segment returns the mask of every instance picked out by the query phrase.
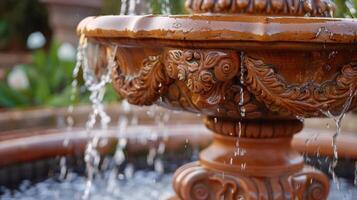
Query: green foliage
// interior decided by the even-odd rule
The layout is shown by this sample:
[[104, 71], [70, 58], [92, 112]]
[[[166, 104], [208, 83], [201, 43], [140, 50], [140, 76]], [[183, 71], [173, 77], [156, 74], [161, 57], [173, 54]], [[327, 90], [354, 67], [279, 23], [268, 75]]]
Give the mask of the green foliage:
[[[170, 10], [171, 14], [183, 14], [185, 13], [185, 9], [184, 4], [185, 0], [141, 0], [139, 4], [143, 4], [143, 7], [150, 8], [147, 10], [151, 10], [151, 13], [146, 13], [149, 14], [163, 14], [165, 9], [166, 10]], [[107, 14], [105, 15], [112, 14], [120, 14], [121, 10], [125, 12], [121, 14], [127, 14], [129, 8], [129, 4], [127, 3], [131, 1], [132, 0], [126, 0], [126, 4], [121, 1], [117, 0], [103, 0], [102, 3], [102, 14]], [[126, 6], [125, 8], [121, 8], [121, 6]]]
[[334, 4], [335, 3], [337, 8], [335, 13], [335, 17], [339, 17], [344, 18], [348, 17], [351, 18], [357, 17], [357, 12], [356, 14], [357, 6], [357, 0], [334, 0]]
[[119, 14], [121, 5], [121, 1], [119, 0], [102, 0], [102, 5], [101, 14], [106, 15], [114, 15]]
[[47, 19], [47, 13], [45, 7], [36, 0], [0, 0], [0, 50], [24, 50], [26, 46], [26, 40], [29, 34], [36, 31], [40, 31], [46, 35], [50, 34], [49, 33], [49, 27]]
[[168, 0], [170, 1], [162, 0], [150, 0], [150, 5], [152, 10], [152, 14], [163, 14], [163, 10], [168, 6], [171, 13], [169, 14], [184, 14], [185, 12], [184, 4], [185, 0]]
[[[31, 64], [18, 66], [17, 68], [24, 71], [29, 83], [29, 87], [21, 90], [10, 87], [6, 82], [6, 80], [0, 81], [0, 107], [10, 108], [19, 107], [21, 108], [35, 106], [47, 106], [54, 107], [67, 106], [73, 103], [75, 104], [80, 103], [89, 103], [88, 97], [89, 93], [80, 89], [73, 95], [75, 95], [74, 102], [71, 101], [72, 88], [71, 84], [73, 79], [72, 76], [72, 72], [75, 65], [75, 61], [63, 61], [58, 58], [57, 54], [59, 46], [55, 41], [47, 52], [43, 49], [38, 50], [33, 53], [33, 60]], [[114, 90], [111, 86], [108, 86], [105, 101], [109, 102], [118, 101], [117, 96]], [[80, 88], [83, 88], [83, 80], [79, 78], [78, 80]]]

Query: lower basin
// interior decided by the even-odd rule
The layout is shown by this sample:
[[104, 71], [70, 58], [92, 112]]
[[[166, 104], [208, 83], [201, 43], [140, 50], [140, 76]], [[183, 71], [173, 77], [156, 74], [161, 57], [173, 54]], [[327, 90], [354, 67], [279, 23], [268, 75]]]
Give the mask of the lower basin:
[[[4, 158], [0, 164], [0, 198], [10, 200], [24, 200], [35, 199], [39, 200], [56, 199], [76, 200], [81, 198], [86, 184], [83, 156], [83, 147], [88, 140], [85, 131], [78, 128], [69, 133], [62, 129], [41, 130], [32, 132], [24, 131], [11, 132], [12, 137], [2, 132], [0, 139], [0, 157]], [[145, 125], [131, 126], [125, 136], [129, 140], [125, 151], [127, 160], [119, 166], [114, 164], [112, 157], [117, 139], [117, 132], [115, 128], [105, 132], [98, 130], [92, 131], [102, 135], [103, 140], [109, 141], [100, 148], [102, 155], [102, 171], [94, 183], [92, 199], [100, 198], [109, 200], [120, 199], [127, 199], [134, 200], [139, 199], [156, 200], [167, 199], [175, 194], [171, 188], [172, 174], [176, 168], [185, 163], [197, 160], [199, 150], [207, 145], [212, 140], [209, 131], [199, 124], [173, 125], [168, 124], [165, 129], [170, 130], [164, 142], [166, 147], [165, 154], [159, 155], [164, 167], [163, 174], [159, 166], [148, 164], [148, 160], [150, 149], [157, 148], [162, 140], [151, 140], [151, 135], [158, 127], [149, 122]], [[325, 153], [330, 151], [321, 151], [321, 157], [316, 157], [316, 150], [322, 145], [322, 149], [330, 145], [331, 131], [307, 128], [302, 133], [297, 135], [293, 142], [293, 146], [301, 152], [305, 152], [309, 155], [305, 162], [315, 165], [322, 170], [328, 166], [327, 158], [331, 159], [331, 155]], [[340, 179], [341, 190], [337, 190], [336, 184], [332, 183], [329, 199], [333, 200], [339, 198], [352, 199], [357, 194], [357, 190], [353, 184], [353, 166], [357, 158], [350, 152], [342, 153], [340, 159], [341, 170], [337, 167], [337, 174], [346, 177]], [[67, 165], [70, 169], [65, 180], [61, 178], [61, 167], [60, 163], [62, 157], [66, 157]], [[344, 143], [339, 144], [341, 151], [345, 152], [342, 147], [349, 141], [355, 140], [355, 136], [345, 133], [338, 139]], [[66, 148], [62, 145], [63, 140], [69, 136], [71, 145]], [[305, 140], [311, 140], [310, 146], [305, 144]], [[320, 134], [318, 140], [314, 140], [316, 133]], [[347, 175], [345, 171], [351, 171]], [[329, 173], [326, 168], [325, 173]], [[350, 169], [346, 170], [347, 165]]]
[[[0, 118], [1, 124], [6, 124], [0, 132], [0, 158], [7, 158], [0, 161], [0, 178], [1, 194], [0, 199], [15, 200], [35, 199], [39, 200], [56, 199], [74, 200], [80, 199], [85, 187], [85, 165], [83, 159], [84, 146], [88, 140], [86, 133], [82, 128], [84, 124], [83, 120], [90, 108], [78, 107], [73, 115], [77, 125], [70, 133], [61, 125], [66, 116], [66, 111], [57, 110], [50, 113], [42, 109], [24, 112], [15, 111], [4, 113]], [[101, 177], [94, 183], [92, 199], [100, 198], [111, 200], [117, 199], [132, 200], [145, 198], [149, 200], [166, 199], [174, 194], [171, 185], [173, 173], [177, 167], [188, 162], [197, 160], [199, 150], [207, 146], [212, 138], [210, 131], [201, 124], [199, 116], [180, 112], [172, 112], [158, 108], [155, 112], [161, 112], [171, 116], [164, 128], [167, 137], [164, 142], [166, 147], [165, 152], [161, 157], [164, 164], [164, 174], [155, 172], [155, 166], [148, 164], [147, 160], [150, 149], [158, 147], [163, 137], [153, 138], [151, 133], [159, 132], [150, 108], [131, 107], [131, 111], [125, 113], [128, 119], [136, 118], [139, 125], [129, 126], [127, 134], [121, 136], [128, 138], [128, 144], [126, 148], [126, 161], [120, 166], [111, 166], [101, 172]], [[324, 120], [319, 124], [315, 121], [306, 120], [306, 127], [301, 133], [296, 135], [293, 141], [293, 147], [303, 154], [308, 155], [305, 159], [306, 163], [311, 164], [328, 174], [328, 167], [332, 157], [331, 140], [334, 129], [331, 122]], [[356, 119], [356, 115], [348, 115], [344, 121], [343, 132], [338, 139], [339, 159], [339, 164], [336, 168], [336, 173], [341, 179], [341, 190], [337, 191], [336, 184], [332, 184], [329, 200], [340, 198], [350, 199], [357, 194], [353, 185], [355, 160], [357, 160], [357, 150], [352, 143], [356, 140], [356, 129], [351, 126]], [[109, 114], [112, 118], [111, 129], [106, 132], [96, 129], [92, 133], [98, 133], [109, 142], [100, 149], [104, 160], [110, 161], [112, 157], [117, 142], [118, 132], [115, 126], [118, 114], [123, 112], [122, 107], [117, 106], [108, 106]], [[66, 180], [61, 179], [61, 159], [64, 155], [70, 170]], [[118, 176], [117, 180], [110, 179], [113, 169], [125, 175]], [[70, 138], [70, 144], [67, 148], [63, 146], [63, 142], [66, 138]], [[17, 123], [26, 125], [25, 129], [14, 129]], [[331, 123], [330, 129], [324, 128], [327, 123]], [[133, 168], [136, 173], [132, 174]]]

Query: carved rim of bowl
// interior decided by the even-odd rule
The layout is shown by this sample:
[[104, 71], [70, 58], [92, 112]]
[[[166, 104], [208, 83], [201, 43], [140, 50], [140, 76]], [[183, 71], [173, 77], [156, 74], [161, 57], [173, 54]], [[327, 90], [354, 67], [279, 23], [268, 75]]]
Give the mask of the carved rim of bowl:
[[176, 41], [187, 41], [228, 42], [264, 42], [313, 43], [320, 43], [329, 44], [346, 44], [357, 43], [357, 20], [351, 19], [323, 18], [295, 17], [279, 17], [259, 16], [237, 15], [191, 15], [159, 16], [148, 15], [144, 16], [107, 16], [89, 17], [85, 19], [78, 25], [77, 34], [83, 34], [88, 37], [107, 39], [119, 38], [142, 39], [154, 39]]

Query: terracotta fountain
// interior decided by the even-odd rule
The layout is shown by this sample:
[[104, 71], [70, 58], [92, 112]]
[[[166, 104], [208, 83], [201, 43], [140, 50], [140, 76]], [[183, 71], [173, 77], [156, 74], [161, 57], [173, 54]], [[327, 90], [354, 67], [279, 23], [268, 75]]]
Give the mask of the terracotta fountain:
[[[263, 0], [258, 1], [246, 0], [237, 1], [227, 0], [188, 0], [185, 5], [192, 11], [193, 15], [171, 16], [104, 16], [87, 18], [80, 23], [77, 31], [90, 41], [101, 44], [104, 50], [100, 56], [104, 55], [112, 44], [117, 45], [116, 58], [117, 65], [112, 72], [113, 84], [120, 95], [126, 98], [130, 103], [138, 105], [149, 105], [156, 104], [172, 109], [183, 110], [204, 115], [206, 125], [214, 134], [213, 143], [201, 153], [198, 162], [185, 165], [176, 171], [173, 184], [178, 199], [191, 200], [244, 199], [249, 200], [262, 199], [327, 199], [329, 188], [329, 179], [322, 173], [304, 164], [302, 156], [290, 148], [292, 136], [304, 128], [300, 118], [323, 117], [323, 112], [328, 111], [336, 114], [340, 112], [345, 104], [357, 92], [357, 21], [349, 19], [336, 19], [330, 17], [334, 7], [328, 0], [298, 1], [283, 0], [279, 1]], [[357, 97], [351, 101], [351, 109], [357, 106]]]

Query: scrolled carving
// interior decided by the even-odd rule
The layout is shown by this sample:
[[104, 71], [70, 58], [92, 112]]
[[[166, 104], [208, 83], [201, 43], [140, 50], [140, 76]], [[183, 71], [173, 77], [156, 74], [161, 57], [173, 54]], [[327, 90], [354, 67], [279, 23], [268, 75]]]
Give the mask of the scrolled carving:
[[297, 16], [304, 16], [308, 15], [310, 16], [331, 17], [332, 13], [335, 9], [335, 5], [329, 0], [301, 0], [303, 1], [295, 0], [231, 0], [186, 0], [186, 7], [193, 11], [195, 13], [209, 12], [218, 13], [242, 13], [255, 14], [274, 15]]
[[166, 90], [168, 86], [171, 81], [165, 73], [163, 65], [161, 61], [161, 56], [150, 56], [144, 60], [142, 67], [137, 75], [133, 76], [129, 76], [122, 73], [120, 65], [113, 69], [113, 84], [115, 88], [119, 94], [127, 99], [129, 103], [137, 105], [150, 105], [154, 103]]
[[329, 190], [329, 180], [322, 172], [315, 170], [311, 167], [306, 166], [303, 171], [299, 173], [292, 177], [292, 184], [295, 191], [298, 196], [299, 199], [310, 200], [323, 200], [327, 199], [328, 194]]
[[257, 190], [256, 189], [250, 179], [245, 177], [239, 177], [228, 175], [223, 175], [209, 170], [202, 167], [197, 163], [191, 163], [178, 170], [175, 175], [174, 181], [174, 188], [181, 199], [198, 200], [212, 200], [223, 199], [227, 200], [248, 199], [257, 199], [253, 191]]
[[276, 73], [272, 67], [260, 60], [249, 57], [244, 57], [244, 64], [246, 68], [246, 73], [245, 82], [248, 89], [257, 99], [265, 104], [267, 108], [273, 112], [277, 112], [283, 116], [301, 116], [308, 117], [321, 116], [321, 111], [334, 111], [338, 108], [342, 108], [348, 99], [357, 92], [357, 62], [353, 62], [342, 67], [340, 71], [333, 80], [327, 81], [321, 84], [310, 82], [300, 85], [288, 83], [280, 74]]
[[224, 173], [200, 166], [198, 162], [188, 164], [177, 170], [174, 176], [174, 188], [180, 200], [216, 200], [218, 199], [233, 200], [241, 199], [239, 200], [282, 199], [320, 200], [327, 199], [329, 188], [329, 180], [323, 173], [308, 166], [301, 171], [295, 174], [283, 175], [274, 177], [262, 177], [244, 176], [240, 174]]
[[173, 49], [166, 52], [165, 66], [168, 76], [173, 79], [183, 81], [193, 94], [192, 99], [195, 104], [200, 106], [201, 105], [209, 107], [220, 103], [224, 96], [226, 91], [232, 84], [232, 80], [236, 75], [239, 69], [239, 59], [236, 53], [233, 51], [203, 50], [179, 50]]

